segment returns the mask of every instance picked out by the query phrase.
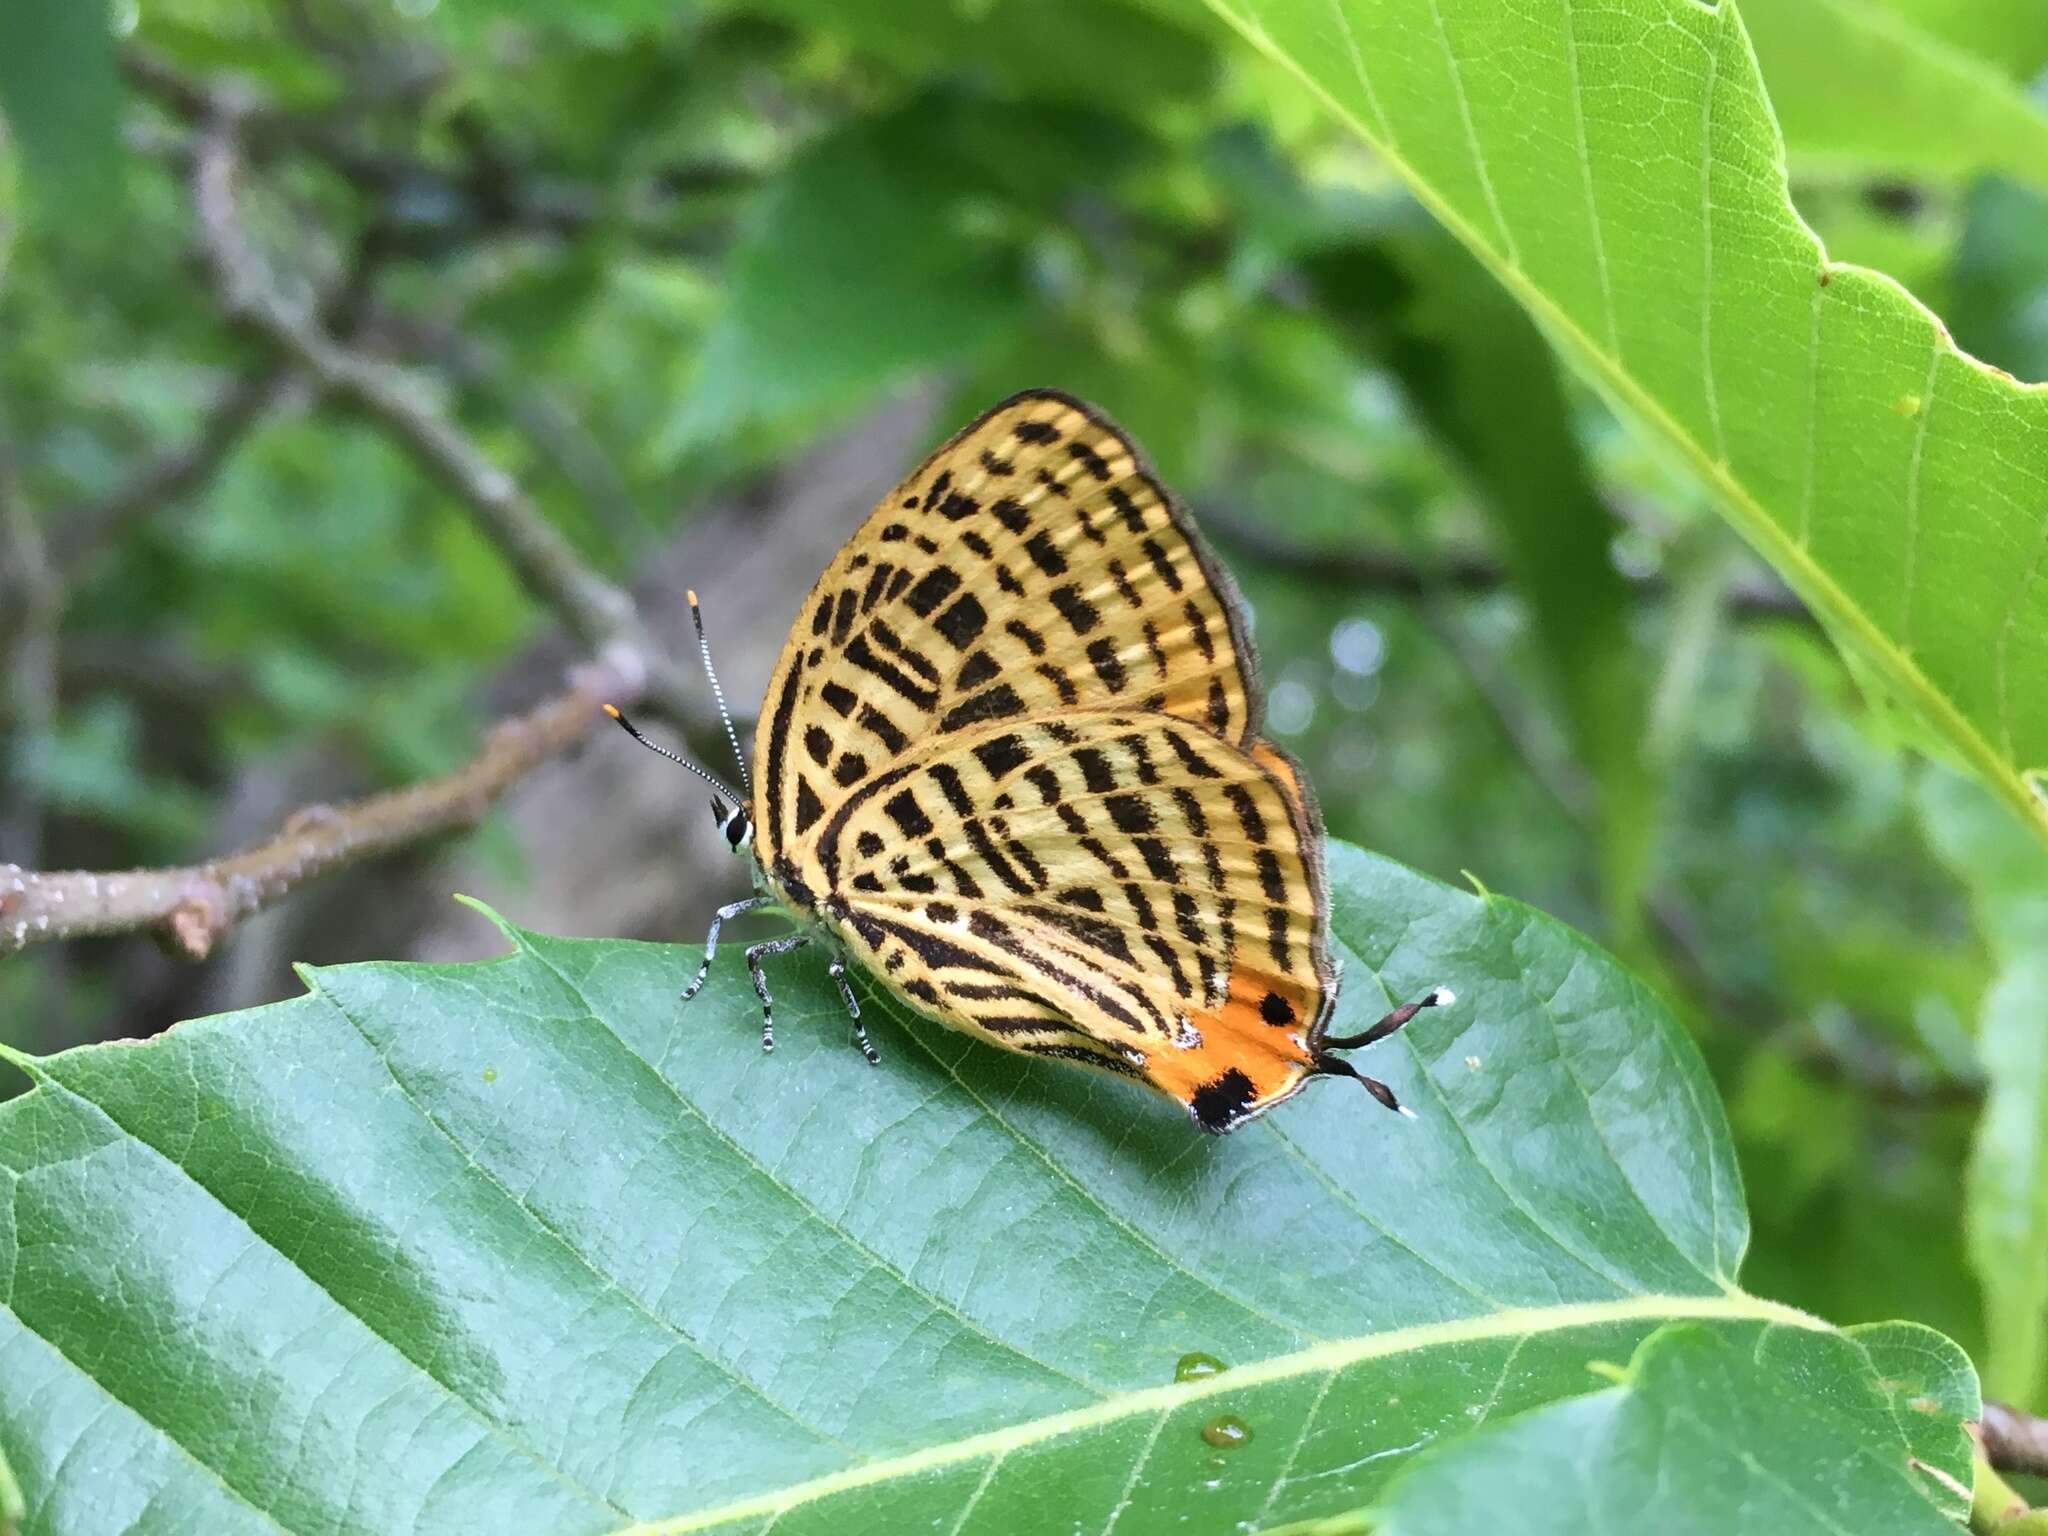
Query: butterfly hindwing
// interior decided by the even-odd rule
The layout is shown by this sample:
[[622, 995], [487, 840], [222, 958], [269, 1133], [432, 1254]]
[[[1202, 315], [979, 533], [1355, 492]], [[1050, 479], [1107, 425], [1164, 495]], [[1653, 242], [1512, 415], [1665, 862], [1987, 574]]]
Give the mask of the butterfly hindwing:
[[1113, 424], [1066, 395], [1036, 390], [1000, 404], [943, 445], [884, 500], [840, 552], [810, 594], [772, 676], [757, 730], [755, 834], [765, 864], [802, 844], [837, 804], [917, 742], [987, 723], [1110, 706], [1184, 717], [1223, 739], [1249, 744], [1257, 725], [1255, 672], [1236, 597], [1136, 448]]
[[1140, 1078], [1180, 1101], [1206, 1129], [1223, 1130], [1290, 1095], [1312, 1071], [1326, 1013], [1334, 998], [1317, 827], [1291, 776], [1186, 721], [1160, 714], [1083, 711], [991, 725], [937, 739], [905, 756], [841, 803], [808, 846], [800, 868], [807, 884], [839, 893], [825, 906], [866, 968], [909, 1004], [1012, 1051], [1060, 1056]]

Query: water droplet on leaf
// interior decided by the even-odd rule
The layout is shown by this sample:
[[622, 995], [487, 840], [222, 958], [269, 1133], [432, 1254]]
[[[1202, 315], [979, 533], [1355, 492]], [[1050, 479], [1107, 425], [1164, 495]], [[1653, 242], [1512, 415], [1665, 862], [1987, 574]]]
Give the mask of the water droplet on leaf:
[[1234, 1449], [1249, 1443], [1252, 1438], [1251, 1428], [1240, 1418], [1230, 1415], [1223, 1415], [1211, 1420], [1201, 1428], [1201, 1436], [1207, 1444], [1220, 1449]]
[[1220, 1373], [1226, 1369], [1224, 1363], [1212, 1355], [1201, 1352], [1190, 1352], [1182, 1356], [1176, 1363], [1174, 1377], [1177, 1383], [1201, 1379]]

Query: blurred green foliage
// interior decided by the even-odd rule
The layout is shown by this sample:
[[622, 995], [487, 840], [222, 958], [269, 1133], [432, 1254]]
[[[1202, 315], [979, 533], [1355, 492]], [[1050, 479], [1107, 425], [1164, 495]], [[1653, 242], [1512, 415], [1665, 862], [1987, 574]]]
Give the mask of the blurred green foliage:
[[[1912, 1316], [1971, 1347], [1997, 1389], [2041, 1402], [2043, 1275], [1988, 1299], [1969, 1263], [2042, 1238], [2048, 1214], [2015, 1209], [2041, 1181], [2043, 986], [2007, 915], [2045, 884], [2039, 848], [1976, 788], [1908, 760], [1822, 638], [1672, 469], [1563, 375], [1537, 333], [1369, 157], [1203, 11], [1111, 0], [735, 0], [725, 4], [154, 0], [87, 29], [92, 6], [23, 5], [5, 13], [0, 221], [14, 228], [0, 291], [0, 473], [63, 584], [52, 690], [9, 681], [0, 860], [105, 868], [191, 859], [238, 774], [294, 751], [333, 756], [358, 786], [400, 783], [465, 758], [487, 720], [478, 689], [548, 623], [452, 501], [373, 425], [328, 412], [225, 321], [196, 266], [178, 82], [232, 83], [263, 103], [249, 200], [259, 240], [343, 334], [401, 361], [600, 568], [623, 577], [702, 505], [919, 380], [945, 386], [935, 431], [1019, 386], [1053, 384], [1093, 398], [1135, 433], [1194, 506], [1255, 607], [1276, 735], [1306, 760], [1332, 831], [1451, 880], [1464, 871], [1601, 936], [1662, 984], [1698, 1033], [1731, 1105], [1757, 1230], [1748, 1286], [1840, 1321]], [[1793, 136], [1794, 195], [1835, 255], [1881, 265], [1944, 313], [1964, 347], [2030, 380], [2048, 377], [2048, 227], [2042, 98], [2024, 83], [2048, 50], [1952, 1], [1890, 4], [1873, 47], [1933, 50], [1930, 77], [1998, 76], [1998, 101], [1940, 142], [1858, 131], [1820, 46], [1832, 7], [1785, 5], [1757, 41]], [[132, 1027], [112, 969], [33, 952], [0, 965], [0, 1038], [38, 1051]], [[124, 507], [129, 475], [204, 434], [223, 397], [262, 384], [264, 408], [190, 492]], [[1963, 1174], [1990, 1072], [2019, 1074], [1973, 1186], [2004, 1185], [2002, 1239], [1964, 1220]], [[18, 660], [26, 606], [10, 579], [0, 642]], [[2011, 121], [2034, 136], [1971, 149], [1963, 129]], [[1994, 879], [1967, 836], [2022, 850]], [[575, 454], [549, 447], [534, 422], [572, 422]], [[1979, 1019], [2006, 1043], [1980, 1058]]]

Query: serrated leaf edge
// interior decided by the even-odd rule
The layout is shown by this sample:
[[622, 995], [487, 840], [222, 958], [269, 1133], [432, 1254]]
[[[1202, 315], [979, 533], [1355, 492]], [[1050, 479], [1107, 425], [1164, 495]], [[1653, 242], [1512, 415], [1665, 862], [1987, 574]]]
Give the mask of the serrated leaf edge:
[[[2048, 804], [2028, 781], [2043, 770], [2006, 762], [1949, 697], [1870, 618], [1767, 512], [1725, 463], [1718, 460], [1569, 315], [1512, 262], [1503, 260], [1479, 233], [1398, 150], [1337, 99], [1272, 40], [1256, 17], [1237, 8], [1238, 0], [1204, 0], [1208, 7], [1260, 54], [1289, 73], [1380, 157], [1425, 208], [1461, 241], [1538, 320], [1548, 335], [1574, 353], [1588, 374], [1666, 437], [1701, 482], [1718, 490], [1736, 525], [1793, 583], [1802, 596], [1855, 638], [1891, 682], [1904, 690], [1930, 724], [1937, 724], [1974, 770], [2047, 842]], [[2023, 382], [1957, 348], [1944, 323], [1897, 280], [1880, 271], [1830, 259], [1823, 243], [1785, 195], [1784, 212], [1811, 244], [1818, 274], [1852, 274], [1893, 291], [1930, 334], [1934, 367], [1944, 352], [1972, 368], [2001, 377], [2017, 395], [2043, 392], [2048, 385]], [[1734, 5], [1677, 0], [1714, 16], [1718, 25], [1735, 29], [1737, 41], [1754, 62], [1754, 51]], [[1777, 165], [1783, 170], [1786, 152], [1781, 132], [1774, 147]]]

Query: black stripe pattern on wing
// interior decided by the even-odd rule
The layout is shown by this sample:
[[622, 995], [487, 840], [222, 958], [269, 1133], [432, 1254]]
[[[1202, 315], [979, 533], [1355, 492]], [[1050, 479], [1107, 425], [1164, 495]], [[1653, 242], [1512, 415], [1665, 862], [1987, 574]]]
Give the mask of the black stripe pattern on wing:
[[1006, 402], [956, 435], [890, 495], [822, 576], [771, 681], [755, 746], [761, 772], [754, 817], [761, 854], [770, 861], [828, 824], [843, 798], [933, 737], [1058, 711], [1124, 707], [1173, 714], [1190, 730], [1245, 744], [1255, 727], [1254, 662], [1234, 594], [1176, 503], [1116, 426], [1084, 404], [1052, 392], [1033, 392]]

